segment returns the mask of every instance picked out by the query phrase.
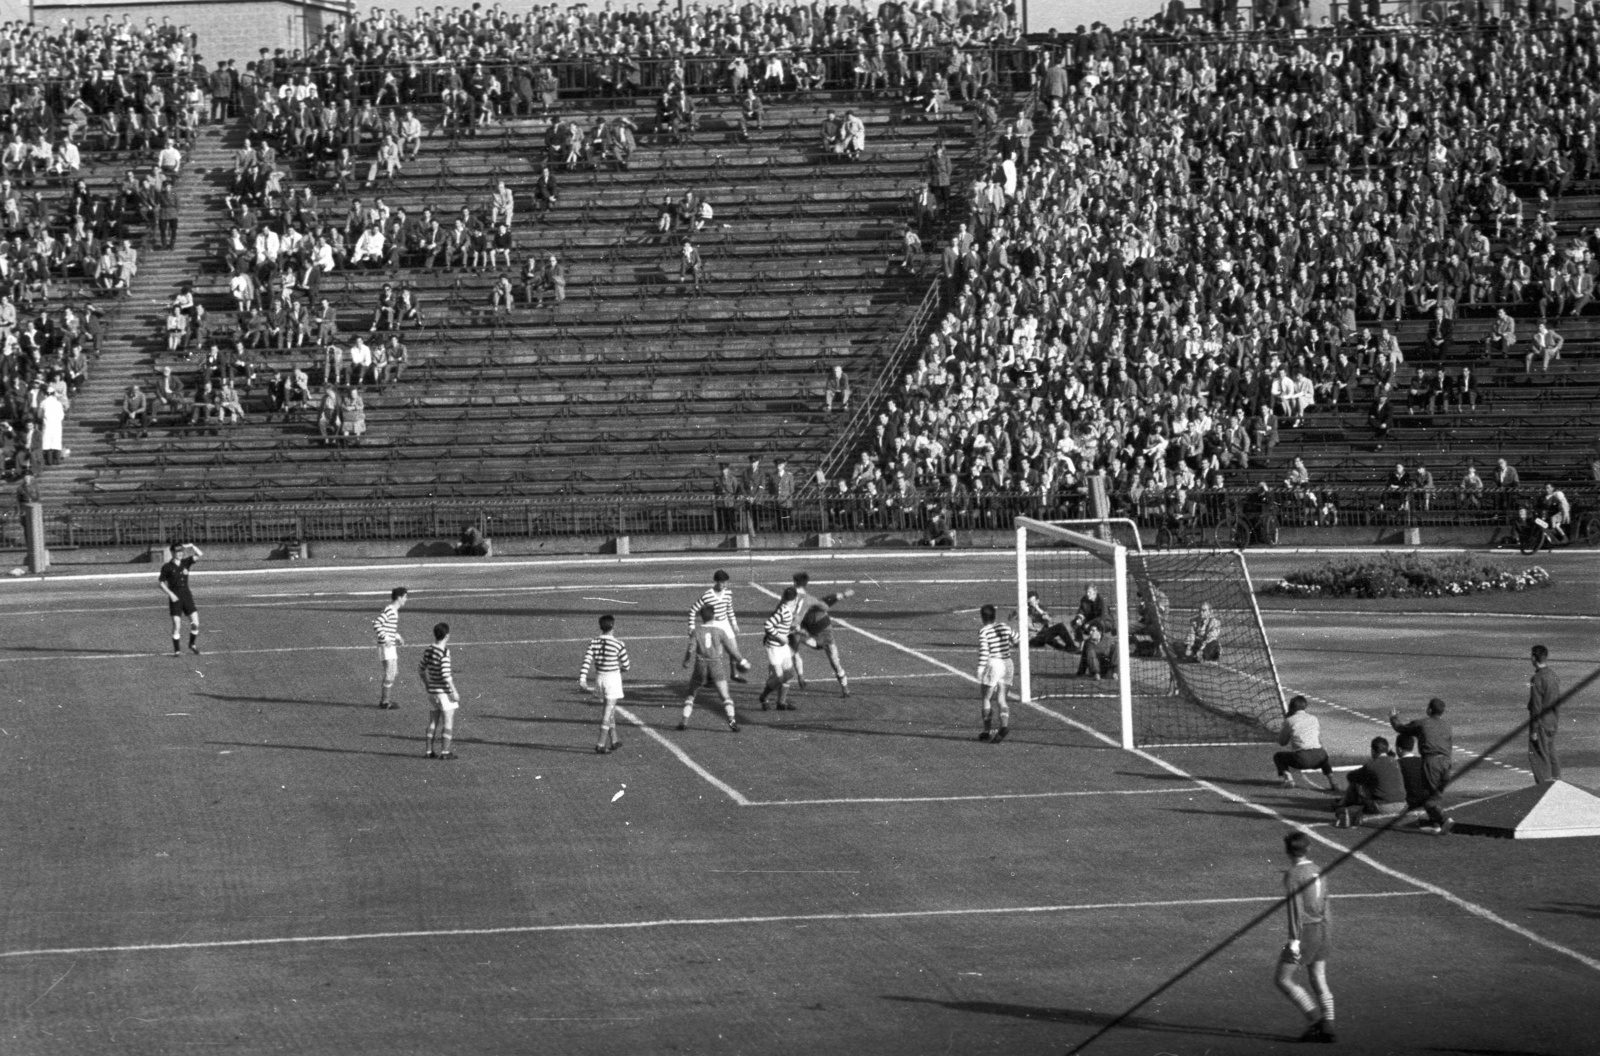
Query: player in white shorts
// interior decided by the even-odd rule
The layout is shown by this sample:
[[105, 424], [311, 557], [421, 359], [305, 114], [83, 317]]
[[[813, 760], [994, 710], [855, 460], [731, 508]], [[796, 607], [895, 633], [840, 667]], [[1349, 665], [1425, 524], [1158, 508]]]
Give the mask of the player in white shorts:
[[579, 685], [586, 692], [591, 692], [588, 682], [589, 671], [594, 668], [596, 686], [605, 701], [599, 741], [595, 749], [596, 754], [606, 754], [620, 747], [622, 743], [615, 731], [615, 713], [617, 705], [624, 698], [622, 672], [630, 668], [630, 661], [625, 644], [614, 636], [615, 619], [611, 614], [600, 616], [598, 623], [601, 634], [590, 641], [579, 676]]
[[[1019, 634], [1005, 623], [997, 621], [995, 607], [988, 603], [979, 611], [984, 623], [979, 633], [978, 677], [980, 685], [983, 730], [978, 739], [999, 744], [1009, 733], [1009, 697], [1011, 684], [1014, 679], [1013, 654], [1021, 639]], [[998, 711], [999, 730], [992, 730], [994, 711]]]
[[763, 643], [769, 667], [769, 674], [759, 700], [763, 711], [768, 709], [768, 697], [776, 693], [776, 710], [795, 710], [795, 705], [788, 702], [788, 686], [795, 673], [795, 654], [790, 643], [798, 592], [796, 587], [787, 587], [776, 607], [764, 624]]
[[[453, 680], [453, 671], [448, 647], [450, 631], [449, 624], [441, 622], [434, 627], [434, 643], [426, 648], [418, 670], [431, 701], [430, 717], [427, 729], [427, 757], [448, 761], [457, 758], [452, 748], [454, 714], [459, 706], [460, 696]], [[439, 738], [441, 749], [437, 753], [434, 748], [436, 733]]]
[[383, 671], [379, 709], [391, 710], [399, 707], [391, 700], [391, 691], [398, 675], [398, 647], [405, 642], [398, 629], [399, 610], [407, 603], [408, 591], [404, 586], [392, 589], [391, 599], [374, 622]]

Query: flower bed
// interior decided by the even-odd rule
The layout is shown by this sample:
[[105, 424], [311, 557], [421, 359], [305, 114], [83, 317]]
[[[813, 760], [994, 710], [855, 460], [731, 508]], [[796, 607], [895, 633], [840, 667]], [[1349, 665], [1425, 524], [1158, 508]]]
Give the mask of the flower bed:
[[1266, 589], [1271, 594], [1305, 597], [1395, 598], [1457, 596], [1490, 591], [1522, 591], [1551, 585], [1550, 574], [1538, 565], [1514, 573], [1466, 555], [1427, 557], [1414, 553], [1396, 555], [1367, 556], [1327, 562], [1314, 568], [1294, 571]]

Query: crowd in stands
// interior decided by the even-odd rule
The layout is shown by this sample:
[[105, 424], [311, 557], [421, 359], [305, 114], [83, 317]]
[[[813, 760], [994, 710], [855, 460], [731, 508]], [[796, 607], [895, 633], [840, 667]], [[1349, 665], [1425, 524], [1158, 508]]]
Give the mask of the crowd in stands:
[[[63, 420], [99, 349], [101, 318], [93, 298], [126, 295], [138, 270], [139, 243], [160, 248], [174, 244], [177, 216], [176, 182], [182, 171], [183, 151], [195, 126], [208, 116], [210, 90], [187, 33], [165, 18], [136, 25], [130, 15], [106, 16], [53, 29], [16, 22], [0, 26], [0, 60], [6, 71], [0, 94], [0, 353], [0, 469], [8, 480], [64, 458]], [[83, 175], [84, 151], [121, 151], [132, 166], [114, 186], [92, 187]]]
[[[1170, 50], [1134, 31], [1090, 33], [1046, 59], [1038, 90], [1038, 134], [1010, 129], [991, 170], [965, 190], [971, 214], [942, 252], [947, 309], [920, 357], [895, 391], [841, 492], [870, 498], [909, 488], [941, 491], [945, 507], [977, 492], [1032, 492], [1070, 509], [1088, 473], [1105, 473], [1122, 510], [1187, 509], [1242, 469], [1271, 464], [1278, 437], [1315, 405], [1357, 405], [1386, 431], [1401, 352], [1393, 320], [1432, 319], [1422, 359], [1447, 355], [1458, 315], [1499, 313], [1494, 337], [1475, 353], [1507, 369], [1541, 369], [1550, 341], [1525, 360], [1514, 320], [1538, 320], [1551, 333], [1592, 301], [1600, 233], [1560, 234], [1552, 201], [1600, 179], [1600, 36], [1589, 18], [1196, 42]], [[1415, 383], [1406, 411], [1477, 406], [1473, 371], [1431, 371]]]

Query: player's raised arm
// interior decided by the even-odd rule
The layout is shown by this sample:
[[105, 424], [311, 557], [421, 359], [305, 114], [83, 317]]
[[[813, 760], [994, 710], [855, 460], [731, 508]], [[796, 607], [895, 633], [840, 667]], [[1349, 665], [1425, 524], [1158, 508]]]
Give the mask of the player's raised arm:
[[191, 542], [184, 545], [191, 557], [197, 560], [204, 557], [203, 551], [197, 546]]

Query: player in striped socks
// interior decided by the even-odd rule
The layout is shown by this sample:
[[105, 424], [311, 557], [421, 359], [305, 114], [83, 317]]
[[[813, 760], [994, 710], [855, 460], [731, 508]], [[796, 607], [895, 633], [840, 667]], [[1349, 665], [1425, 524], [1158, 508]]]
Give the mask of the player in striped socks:
[[[450, 626], [442, 621], [433, 628], [434, 642], [425, 649], [419, 668], [424, 687], [432, 702], [426, 740], [427, 747], [426, 757], [453, 761], [456, 757], [452, 750], [453, 716], [459, 705], [460, 696], [454, 682], [449, 646]], [[440, 738], [441, 750], [436, 753], [434, 747], [436, 730]]]
[[[736, 638], [739, 630], [731, 590], [727, 585], [730, 578], [728, 572], [719, 569], [714, 573], [712, 586], [705, 591], [688, 613], [690, 637], [694, 636], [698, 613], [704, 605], [712, 605], [714, 612], [713, 623], [721, 624], [727, 629], [730, 635]], [[737, 669], [731, 673], [734, 681], [747, 681]]]
[[580, 671], [579, 684], [585, 693], [593, 692], [587, 682], [591, 667], [595, 672], [595, 682], [604, 699], [604, 708], [599, 741], [595, 748], [596, 754], [606, 754], [622, 746], [622, 742], [615, 732], [615, 709], [623, 697], [622, 673], [630, 668], [630, 661], [625, 644], [614, 636], [615, 619], [611, 614], [600, 616], [598, 623], [601, 634], [591, 640]]
[[[1289, 939], [1280, 956], [1275, 979], [1277, 986], [1305, 1015], [1310, 1025], [1300, 1037], [1300, 1041], [1334, 1043], [1334, 999], [1327, 982], [1327, 956], [1331, 949], [1329, 906], [1325, 881], [1308, 854], [1310, 841], [1304, 832], [1292, 832], [1284, 837], [1285, 852], [1293, 864], [1284, 874], [1289, 932]], [[1297, 970], [1304, 965], [1315, 997], [1294, 979]]]
[[706, 603], [698, 612], [699, 625], [694, 631], [682, 663], [686, 667], [693, 661], [694, 666], [678, 730], [686, 730], [694, 708], [697, 693], [702, 687], [713, 686], [717, 691], [731, 732], [739, 732], [735, 706], [729, 691], [730, 657], [740, 670], [749, 670], [749, 662], [740, 655], [734, 636], [726, 625], [716, 620], [714, 606]]
[[397, 587], [392, 590], [390, 601], [375, 620], [373, 625], [377, 637], [383, 671], [379, 708], [386, 710], [399, 708], [391, 699], [391, 691], [398, 674], [398, 647], [405, 643], [398, 629], [399, 610], [404, 606], [408, 596], [407, 587]]
[[759, 699], [762, 710], [768, 710], [768, 698], [776, 693], [776, 710], [795, 710], [795, 705], [788, 702], [788, 684], [794, 675], [794, 654], [790, 641], [793, 626], [794, 610], [798, 592], [793, 586], [785, 589], [780, 601], [765, 622], [763, 640], [769, 667], [769, 674]]
[[[997, 620], [995, 606], [986, 603], [979, 611], [984, 624], [979, 633], [978, 675], [980, 686], [983, 730], [977, 739], [987, 742], [1000, 743], [1008, 734], [1010, 685], [1014, 677], [1013, 654], [1021, 636], [1005, 622]], [[992, 720], [994, 710], [998, 710], [999, 728], [992, 732]]]

